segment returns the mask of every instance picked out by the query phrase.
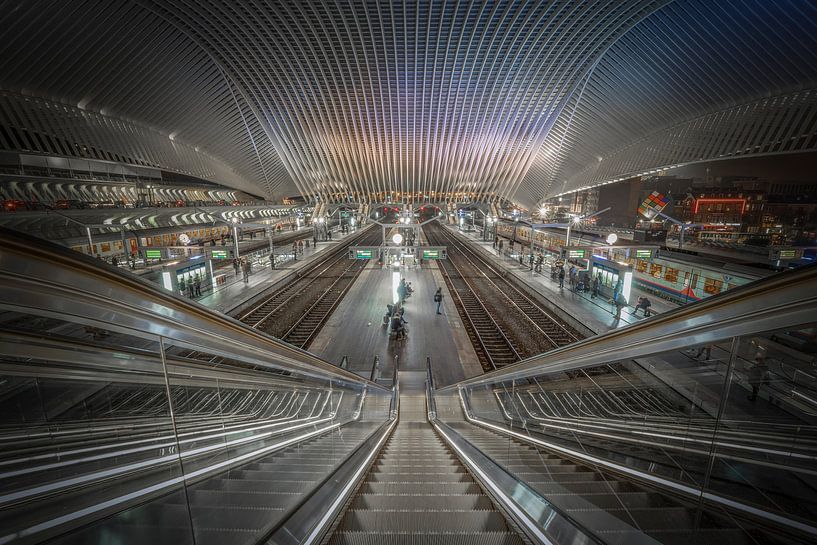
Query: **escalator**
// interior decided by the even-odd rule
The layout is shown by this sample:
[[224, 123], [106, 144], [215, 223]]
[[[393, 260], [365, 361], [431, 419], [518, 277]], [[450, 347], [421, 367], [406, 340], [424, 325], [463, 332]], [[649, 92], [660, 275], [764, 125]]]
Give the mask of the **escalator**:
[[457, 457], [438, 435], [427, 419], [425, 372], [400, 372], [400, 416], [396, 427], [360, 486], [330, 539], [329, 545], [427, 544], [431, 545], [468, 544], [520, 545], [525, 542], [508, 524], [505, 518], [466, 470]]
[[[696, 505], [646, 487], [624, 478], [531, 446], [498, 433], [465, 424], [451, 426], [483, 452], [522, 480], [578, 523], [595, 534], [604, 536], [605, 543], [619, 545], [639, 543], [661, 543], [667, 545], [703, 544], [732, 545], [751, 545], [758, 542], [738, 526], [733, 520], [706, 511], [697, 519]], [[784, 539], [776, 540], [764, 535], [762, 543], [787, 543]]]

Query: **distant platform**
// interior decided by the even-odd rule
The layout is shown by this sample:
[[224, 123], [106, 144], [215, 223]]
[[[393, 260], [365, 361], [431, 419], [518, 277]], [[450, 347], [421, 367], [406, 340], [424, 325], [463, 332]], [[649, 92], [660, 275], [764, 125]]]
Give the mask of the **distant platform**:
[[[370, 374], [375, 356], [379, 358], [381, 376], [391, 376], [395, 354], [399, 358], [400, 371], [426, 371], [426, 357], [431, 357], [437, 386], [450, 384], [483, 372], [473, 348], [436, 263], [432, 262], [421, 266], [397, 269], [383, 269], [373, 260], [360, 276], [311, 345], [309, 351], [339, 365], [346, 355], [350, 370], [366, 377]], [[382, 322], [387, 304], [393, 302], [395, 291], [401, 277], [412, 283], [414, 292], [404, 305], [409, 329], [408, 338], [401, 341], [389, 339], [388, 328]], [[433, 295], [439, 286], [444, 294], [442, 315], [437, 315]]]

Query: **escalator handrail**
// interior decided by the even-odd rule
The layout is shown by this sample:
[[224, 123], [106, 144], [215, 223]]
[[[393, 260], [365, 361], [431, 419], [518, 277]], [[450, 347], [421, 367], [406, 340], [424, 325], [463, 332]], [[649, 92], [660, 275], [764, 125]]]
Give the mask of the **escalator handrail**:
[[8, 309], [40, 315], [65, 315], [67, 308], [72, 310], [71, 320], [134, 335], [167, 338], [182, 344], [187, 342], [216, 354], [226, 354], [233, 350], [269, 367], [290, 370], [302, 375], [364, 385], [371, 388], [388, 389], [296, 347], [287, 344], [249, 327], [235, 319], [215, 312], [200, 304], [172, 293], [149, 282], [95, 259], [41, 239], [0, 227], [0, 289], [3, 295], [0, 305]]
[[542, 374], [576, 369], [680, 349], [735, 337], [794, 327], [817, 321], [817, 292], [812, 288], [817, 282], [817, 263], [785, 272], [736, 288], [704, 300], [629, 326], [596, 336], [442, 388], [438, 392], [468, 387], [490, 385], [499, 382], [525, 379]]

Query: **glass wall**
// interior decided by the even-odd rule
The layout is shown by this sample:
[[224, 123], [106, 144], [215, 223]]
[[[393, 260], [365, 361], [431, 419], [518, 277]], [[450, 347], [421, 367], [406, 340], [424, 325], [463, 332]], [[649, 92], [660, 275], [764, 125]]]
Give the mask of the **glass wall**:
[[388, 419], [391, 392], [363, 381], [345, 380], [289, 365], [279, 356], [239, 342], [225, 342], [222, 349], [198, 345], [186, 336], [154, 335], [121, 325], [122, 321], [95, 322], [65, 314], [7, 311], [0, 313], [0, 439], [4, 446], [0, 454], [0, 542], [25, 537], [33, 541], [52, 539], [59, 543], [223, 543], [261, 539], [306, 495], [313, 491], [351, 452]]
[[807, 323], [799, 326], [734, 337], [652, 353], [641, 351], [637, 357], [622, 357], [634, 347], [624, 345], [614, 358], [590, 357], [585, 365], [544, 366], [516, 378], [443, 390], [436, 395], [437, 416], [605, 543], [614, 532], [632, 537], [645, 534], [658, 542], [703, 542], [718, 538], [722, 542], [807, 543], [817, 534], [817, 410], [817, 324]]

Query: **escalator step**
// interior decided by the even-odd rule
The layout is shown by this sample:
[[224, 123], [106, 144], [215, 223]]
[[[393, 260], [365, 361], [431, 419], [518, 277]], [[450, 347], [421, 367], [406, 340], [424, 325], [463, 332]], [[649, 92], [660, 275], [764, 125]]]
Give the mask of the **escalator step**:
[[428, 532], [415, 534], [375, 533], [360, 531], [336, 532], [330, 539], [327, 545], [523, 545], [524, 541], [515, 533], [505, 532], [481, 532], [443, 533], [445, 534]]
[[482, 491], [477, 484], [472, 482], [468, 483], [395, 483], [367, 482], [362, 485], [360, 494], [385, 494], [389, 495], [400, 494], [433, 494], [440, 495], [451, 494], [455, 495], [472, 494], [482, 494]]
[[434, 473], [430, 472], [426, 473], [411, 472], [405, 473], [394, 473], [370, 472], [367, 478], [367, 482], [398, 483], [402, 482], [417, 483], [421, 482], [458, 483], [463, 483], [472, 482], [471, 477], [465, 473]]
[[412, 504], [419, 505], [431, 510], [442, 510], [447, 509], [458, 510], [493, 510], [493, 505], [489, 498], [481, 495], [436, 495], [424, 494], [408, 495], [398, 494], [394, 495], [370, 494], [364, 494], [356, 497], [352, 504], [352, 509], [400, 509]]
[[466, 511], [453, 513], [446, 511], [395, 511], [369, 510], [361, 511], [349, 510], [338, 529], [343, 530], [360, 530], [374, 532], [402, 532], [421, 533], [430, 531], [437, 532], [499, 531], [504, 531], [507, 527], [504, 518], [498, 511]]

